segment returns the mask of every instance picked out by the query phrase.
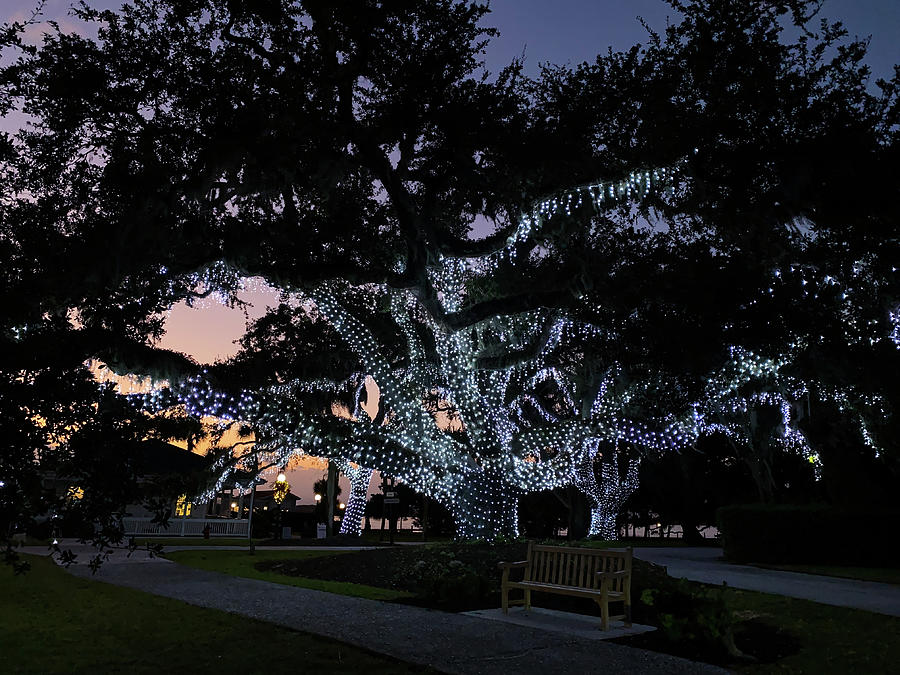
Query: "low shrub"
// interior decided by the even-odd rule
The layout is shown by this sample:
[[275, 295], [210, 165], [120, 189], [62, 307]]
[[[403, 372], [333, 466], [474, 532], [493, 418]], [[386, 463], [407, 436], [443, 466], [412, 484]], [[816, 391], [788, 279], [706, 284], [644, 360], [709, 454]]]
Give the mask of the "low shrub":
[[896, 527], [900, 512], [853, 511], [818, 505], [793, 506], [789, 505], [739, 505], [718, 509], [717, 520], [726, 559], [735, 562], [784, 563], [811, 563], [868, 566], [889, 566], [895, 564], [898, 557], [898, 545], [891, 533]]
[[666, 584], [660, 588], [645, 588], [640, 594], [638, 610], [644, 620], [658, 627], [667, 642], [689, 652], [706, 655], [714, 659], [742, 657], [734, 642], [734, 629], [737, 622], [734, 612], [728, 605], [725, 588], [706, 588], [680, 580]]
[[466, 608], [483, 603], [492, 591], [490, 579], [470, 565], [460, 560], [448, 549], [418, 560], [405, 568], [401, 572], [412, 585], [417, 596], [428, 603], [445, 609]]

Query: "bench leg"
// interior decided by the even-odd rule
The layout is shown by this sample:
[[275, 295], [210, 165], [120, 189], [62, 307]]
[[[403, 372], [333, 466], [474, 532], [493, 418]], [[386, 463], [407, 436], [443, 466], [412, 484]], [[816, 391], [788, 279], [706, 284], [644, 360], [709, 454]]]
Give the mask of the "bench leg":
[[524, 602], [525, 612], [530, 611], [531, 607], [531, 590], [527, 588], [524, 592]]
[[625, 615], [624, 624], [625, 627], [632, 627], [632, 609], [630, 599], [626, 598], [625, 602], [624, 611]]
[[609, 611], [608, 602], [604, 599], [601, 603], [601, 629], [605, 631], [609, 630]]
[[503, 585], [502, 591], [501, 604], [503, 613], [508, 615], [508, 609], [509, 605], [508, 598], [509, 588]]

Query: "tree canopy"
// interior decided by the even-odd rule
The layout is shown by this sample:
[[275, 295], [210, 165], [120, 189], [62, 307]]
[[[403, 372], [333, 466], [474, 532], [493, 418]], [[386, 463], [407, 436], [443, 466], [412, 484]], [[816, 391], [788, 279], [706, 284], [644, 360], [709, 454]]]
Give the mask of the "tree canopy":
[[[365, 467], [391, 471], [445, 501], [484, 505], [504, 523], [500, 528], [469, 522], [464, 531], [481, 536], [515, 533], [514, 516], [499, 503], [515, 500], [516, 491], [570, 480], [598, 436], [648, 447], [686, 445], [715, 423], [701, 418], [726, 398], [753, 417], [775, 394], [792, 412], [771, 425], [778, 433], [802, 433], [829, 466], [884, 462], [895, 470], [897, 379], [891, 377], [900, 359], [898, 157], [900, 70], [890, 80], [871, 83], [862, 41], [849, 41], [840, 24], [816, 19], [819, 2], [670, 1], [682, 17], [646, 43], [573, 67], [546, 65], [536, 79], [524, 77], [520, 63], [486, 73], [480, 55], [493, 33], [487, 5], [450, 0], [333, 3], [135, 0], [116, 12], [79, 7], [72, 11], [96, 28], [96, 38], [51, 29], [36, 47], [22, 41], [22, 25], [3, 30], [5, 53], [15, 55], [0, 72], [0, 113], [21, 112], [31, 119], [18, 133], [3, 137], [1, 239], [3, 373], [12, 387], [42, 370], [56, 377], [78, 372], [86, 358], [99, 358], [117, 371], [165, 378], [196, 413], [227, 413], [256, 424], [258, 437], [272, 451], [326, 453]], [[190, 359], [154, 347], [173, 303], [215, 294], [236, 303], [241, 278], [260, 277], [284, 293], [286, 303], [256, 324], [244, 339], [241, 355], [203, 375]], [[45, 442], [28, 409], [31, 386], [10, 398], [22, 421], [23, 447]], [[365, 379], [375, 378], [381, 409], [374, 419], [357, 415]], [[441, 407], [459, 419], [459, 429], [435, 427]], [[489, 222], [494, 231], [479, 239], [470, 233], [474, 222]], [[336, 391], [350, 415], [333, 415]], [[229, 401], [254, 401], [237, 416]]]

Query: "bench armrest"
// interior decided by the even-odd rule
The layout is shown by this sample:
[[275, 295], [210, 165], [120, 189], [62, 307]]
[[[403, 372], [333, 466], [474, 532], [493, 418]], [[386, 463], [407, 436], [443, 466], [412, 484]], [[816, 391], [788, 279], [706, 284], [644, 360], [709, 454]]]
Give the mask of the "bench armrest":
[[518, 561], [516, 562], [498, 562], [498, 568], [502, 569], [521, 568], [526, 567], [529, 561]]
[[623, 577], [627, 576], [631, 573], [625, 570], [622, 570], [614, 572], [597, 572], [596, 575], [602, 579], [606, 578], [610, 578]]

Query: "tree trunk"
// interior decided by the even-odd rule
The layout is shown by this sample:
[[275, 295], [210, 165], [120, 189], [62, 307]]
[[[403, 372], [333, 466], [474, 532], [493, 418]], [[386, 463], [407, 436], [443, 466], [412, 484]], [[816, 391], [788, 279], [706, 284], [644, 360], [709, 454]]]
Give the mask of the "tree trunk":
[[455, 501], [448, 504], [455, 520], [457, 537], [461, 539], [482, 539], [488, 541], [493, 541], [500, 537], [514, 538], [518, 536], [518, 491], [504, 483], [500, 475], [493, 472], [472, 471], [461, 482], [455, 495]]
[[614, 540], [618, 538], [616, 522], [619, 511], [627, 499], [637, 487], [640, 459], [636, 458], [629, 459], [628, 467], [624, 479], [619, 474], [617, 449], [607, 449], [607, 454], [603, 457], [601, 467], [601, 483], [597, 481], [594, 469], [595, 454], [587, 454], [575, 477], [575, 484], [580, 491], [586, 495], [592, 504], [589, 534], [593, 536], [601, 536], [606, 540]]
[[370, 481], [373, 474], [373, 470], [360, 467], [356, 471], [351, 473], [351, 490], [341, 523], [340, 534], [360, 536], [362, 528], [362, 523], [368, 497], [368, 490]]
[[598, 535], [608, 541], [613, 541], [617, 539], [616, 519], [617, 513], [608, 511], [601, 506], [596, 506], [591, 509], [591, 516], [590, 531], [592, 535]]
[[582, 539], [588, 535], [590, 531], [590, 523], [587, 518], [588, 515], [591, 510], [591, 506], [586, 497], [574, 486], [570, 486], [568, 504], [569, 502], [569, 510], [567, 539], [574, 540]]
[[763, 460], [757, 456], [750, 456], [744, 458], [745, 463], [748, 467], [757, 490], [760, 502], [766, 504], [771, 504], [774, 500], [774, 486], [771, 478], [771, 474], [765, 470], [765, 466]]
[[686, 543], [694, 545], [699, 545], [703, 543], [703, 538], [698, 529], [695, 525], [682, 522], [683, 538]]

